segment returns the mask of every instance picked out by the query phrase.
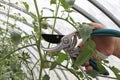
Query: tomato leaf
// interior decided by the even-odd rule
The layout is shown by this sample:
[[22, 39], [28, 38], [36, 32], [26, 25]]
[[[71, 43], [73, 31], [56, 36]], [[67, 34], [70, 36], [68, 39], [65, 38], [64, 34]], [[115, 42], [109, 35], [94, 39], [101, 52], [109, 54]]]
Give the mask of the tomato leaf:
[[65, 0], [65, 1], [69, 8], [73, 6], [75, 2], [75, 0]]
[[104, 63], [108, 64], [110, 62], [108, 60], [104, 60], [103, 59]]
[[82, 39], [83, 39], [83, 43], [84, 42], [89, 38], [91, 37], [92, 30], [91, 26], [93, 25], [90, 24], [85, 23], [81, 24], [78, 28], [78, 30]]
[[85, 72], [90, 76], [94, 78], [99, 74], [96, 70], [89, 70]]
[[88, 39], [84, 44], [84, 46], [81, 51], [79, 56], [77, 58], [74, 65], [76, 66], [74, 67], [82, 65], [84, 63], [89, 60], [92, 54], [95, 53], [95, 49], [94, 51], [95, 47], [95, 43], [90, 39]]
[[82, 50], [82, 51], [78, 57], [77, 58], [74, 65], [75, 67], [78, 66], [82, 65], [84, 63], [89, 60], [92, 52], [90, 51], [92, 50], [89, 50], [84, 47]]
[[108, 67], [114, 72], [115, 76], [116, 74], [117, 80], [120, 80], [120, 70], [116, 68], [113, 66], [114, 67]]
[[68, 5], [65, 0], [60, 0], [62, 5], [64, 9], [68, 9]]
[[60, 0], [63, 7], [65, 9], [71, 8], [74, 4], [75, 0]]
[[63, 61], [68, 59], [68, 55], [65, 54], [61, 52], [59, 52], [58, 55], [58, 57], [56, 61], [58, 63], [62, 63]]
[[43, 29], [47, 29], [49, 25], [47, 21], [48, 20], [42, 20], [41, 22], [41, 26]]
[[11, 32], [10, 35], [11, 38], [13, 43], [17, 45], [21, 42], [21, 37], [20, 33], [16, 32]]
[[1, 5], [0, 3], [0, 7], [3, 7], [2, 3]]
[[97, 66], [99, 70], [99, 73], [104, 74], [106, 73], [106, 69], [105, 68], [101, 63], [102, 62], [97, 62]]
[[37, 21], [37, 18], [36, 14], [35, 14], [32, 12], [30, 12], [31, 17], [36, 21]]
[[54, 55], [58, 57], [57, 58], [52, 64], [51, 63], [50, 70], [54, 69], [57, 65], [61, 63], [65, 60], [68, 60], [68, 55], [61, 52], [57, 53], [59, 55]]
[[51, 4], [56, 4], [56, 0], [51, 0], [50, 3]]
[[82, 37], [84, 44], [84, 45], [80, 53], [80, 54], [77, 58], [75, 62], [74, 67], [80, 66], [81, 65], [90, 59], [91, 55], [94, 53], [96, 53], [96, 46], [94, 42], [94, 40], [93, 42], [90, 38], [92, 31], [91, 25], [89, 24], [83, 23], [85, 24], [81, 24], [78, 29], [79, 32], [81, 37]]
[[23, 2], [23, 4], [27, 11], [29, 10], [29, 4], [28, 6], [27, 2]]
[[50, 68], [50, 70], [54, 69], [58, 64], [55, 60], [51, 65]]
[[50, 79], [49, 75], [46, 74], [44, 75], [42, 80], [50, 80]]
[[77, 72], [77, 76], [78, 74], [82, 79], [84, 76], [84, 74], [80, 71], [81, 72]]
[[49, 68], [50, 67], [50, 63], [48, 61], [44, 61], [43, 66], [43, 68]]

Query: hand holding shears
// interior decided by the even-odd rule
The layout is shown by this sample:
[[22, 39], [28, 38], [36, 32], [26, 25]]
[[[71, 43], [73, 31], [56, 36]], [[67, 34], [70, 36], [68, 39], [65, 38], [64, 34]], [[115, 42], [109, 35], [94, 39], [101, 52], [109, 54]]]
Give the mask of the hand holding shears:
[[[80, 38], [80, 34], [79, 36], [78, 32], [74, 32], [70, 34], [63, 36], [65, 35], [56, 35], [46, 34], [42, 34], [43, 38], [49, 42], [51, 43], [57, 43], [58, 45], [56, 47], [52, 48], [43, 48], [43, 50], [50, 52], [55, 52], [63, 50], [67, 53], [73, 58], [76, 58], [77, 57], [76, 54], [79, 54], [80, 48], [76, 47], [77, 42], [77, 38]], [[91, 35], [92, 37], [95, 36], [106, 36], [109, 37], [107, 36], [112, 37], [120, 37], [120, 32], [116, 30], [110, 29], [96, 29], [95, 31], [94, 29]], [[97, 71], [99, 72], [99, 70], [97, 66], [97, 62], [92, 59], [90, 59], [89, 62], [92, 67]], [[105, 73], [102, 74], [106, 75], [109, 75], [109, 73], [106, 69]], [[54, 40], [58, 40], [56, 41], [54, 42]]]

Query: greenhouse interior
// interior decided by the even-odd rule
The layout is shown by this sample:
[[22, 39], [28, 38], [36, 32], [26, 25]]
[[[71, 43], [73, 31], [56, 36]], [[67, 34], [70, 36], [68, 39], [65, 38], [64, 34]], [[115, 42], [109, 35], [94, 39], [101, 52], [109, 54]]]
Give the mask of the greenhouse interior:
[[[111, 46], [103, 47], [107, 43], [111, 43], [108, 39], [119, 39], [120, 35], [120, 0], [0, 0], [0, 80], [120, 80], [120, 57], [113, 54], [113, 49], [106, 50]], [[88, 66], [93, 70], [88, 70], [86, 66], [82, 65], [88, 62]], [[93, 28], [95, 24], [105, 28]], [[93, 39], [97, 37], [98, 43], [101, 42], [99, 46]], [[116, 46], [113, 44], [117, 49], [116, 50], [119, 54], [119, 44]], [[100, 47], [102, 49], [106, 51], [106, 53], [96, 47]], [[110, 52], [110, 55], [106, 56], [107, 52]]]

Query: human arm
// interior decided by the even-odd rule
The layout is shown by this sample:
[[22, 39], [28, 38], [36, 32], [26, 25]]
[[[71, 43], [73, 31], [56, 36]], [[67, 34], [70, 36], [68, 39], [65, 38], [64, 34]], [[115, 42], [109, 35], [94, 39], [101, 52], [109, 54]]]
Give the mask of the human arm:
[[[116, 37], [104, 37], [100, 36], [102, 37], [98, 36], [100, 37], [91, 37], [91, 39], [95, 42], [96, 46], [96, 49], [100, 52], [107, 56], [112, 55], [114, 55], [120, 58], [120, 53], [119, 55], [120, 50], [120, 46], [119, 45], [120, 39]], [[105, 28], [103, 25], [96, 23], [92, 23], [92, 29], [96, 29]], [[89, 62], [87, 62], [83, 65], [85, 66], [87, 70], [92, 70], [93, 68], [90, 64], [89, 66]], [[101, 60], [99, 59], [93, 55], [92, 58], [97, 61]], [[80, 43], [80, 44], [81, 49], [84, 45], [85, 44]], [[118, 50], [119, 48], [119, 52]]]
[[117, 38], [115, 38], [114, 48], [113, 55], [119, 58], [120, 58], [120, 38], [115, 37]]

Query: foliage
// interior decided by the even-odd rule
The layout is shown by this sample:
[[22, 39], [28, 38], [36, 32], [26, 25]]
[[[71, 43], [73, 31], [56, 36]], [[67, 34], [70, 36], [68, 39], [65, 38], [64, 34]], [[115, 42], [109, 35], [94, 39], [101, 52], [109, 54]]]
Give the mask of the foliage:
[[[39, 10], [38, 7], [36, 0], [34, 0], [35, 10], [36, 8], [36, 13], [32, 12], [29, 12], [30, 8], [30, 5], [26, 2], [21, 2], [23, 3], [16, 2], [15, 5], [17, 5], [22, 4], [27, 12], [29, 13], [29, 15], [32, 19], [30, 26], [32, 25], [33, 30], [30, 35], [26, 33], [18, 23], [17, 25], [17, 21], [21, 22], [27, 25], [29, 23], [28, 22], [27, 18], [22, 16], [22, 14], [18, 13], [14, 13], [15, 15], [8, 14], [10, 13], [10, 5], [7, 7], [3, 5], [5, 4], [0, 4], [1, 9], [6, 10], [7, 10], [8, 15], [7, 16], [7, 20], [3, 22], [2, 26], [6, 26], [6, 28], [1, 27], [0, 30], [0, 68], [0, 80], [50, 80], [51, 78], [49, 75], [51, 70], [58, 69], [68, 71], [75, 76], [78, 80], [82, 80], [85, 79], [89, 80], [93, 79], [89, 76], [96, 77], [98, 73], [99, 72], [94, 71], [90, 72], [88, 70], [87, 74], [80, 68], [79, 70], [79, 68], [82, 64], [90, 59], [91, 55], [96, 54], [95, 43], [90, 39], [92, 31], [91, 27], [92, 25], [86, 23], [80, 24], [81, 23], [75, 21], [70, 15], [71, 13], [76, 12], [71, 9], [71, 8], [74, 4], [75, 0], [50, 0], [51, 7], [52, 5], [56, 5], [55, 10], [54, 10], [50, 8], [42, 8], [42, 10]], [[56, 21], [59, 19], [65, 21], [65, 22], [70, 24], [78, 31], [82, 38], [84, 43], [84, 47], [83, 47], [81, 55], [80, 55], [74, 60], [67, 54], [61, 51], [50, 54], [41, 50], [42, 42], [42, 30], [49, 29], [49, 27], [52, 26], [52, 34], [54, 33], [56, 25]], [[38, 58], [36, 62], [32, 62], [31, 51], [27, 50], [28, 48], [32, 48], [34, 47], [37, 52]], [[119, 71], [117, 68], [113, 67], [109, 67], [115, 74], [118, 79], [120, 79]], [[104, 72], [104, 67], [101, 65], [106, 65], [107, 63], [98, 62], [98, 66], [102, 74], [103, 70]], [[48, 14], [47, 17], [43, 15], [45, 9], [49, 10], [52, 14], [52, 16]], [[38, 67], [38, 74], [39, 74], [37, 78], [35, 77], [34, 72]], [[46, 70], [44, 69], [49, 69], [48, 73], [43, 74], [43, 70]], [[53, 24], [51, 25], [49, 23], [49, 19], [53, 19]], [[61, 7], [63, 10], [59, 16], [58, 14], [58, 13]], [[13, 18], [14, 23], [10, 22], [9, 18]], [[63, 14], [68, 14], [64, 18]], [[10, 0], [9, 1], [8, 5], [9, 4], [10, 4]], [[50, 44], [47, 46], [50, 47]]]

